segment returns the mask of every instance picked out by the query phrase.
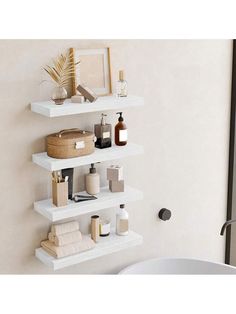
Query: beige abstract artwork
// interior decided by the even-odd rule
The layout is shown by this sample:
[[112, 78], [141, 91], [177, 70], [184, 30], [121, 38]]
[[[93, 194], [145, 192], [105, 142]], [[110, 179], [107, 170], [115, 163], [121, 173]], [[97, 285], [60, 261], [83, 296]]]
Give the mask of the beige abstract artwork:
[[95, 55], [81, 55], [80, 58], [81, 63], [80, 63], [79, 67], [80, 77], [81, 83], [90, 88], [103, 88], [105, 87], [105, 83], [104, 62], [104, 56], [101, 54], [97, 54]]

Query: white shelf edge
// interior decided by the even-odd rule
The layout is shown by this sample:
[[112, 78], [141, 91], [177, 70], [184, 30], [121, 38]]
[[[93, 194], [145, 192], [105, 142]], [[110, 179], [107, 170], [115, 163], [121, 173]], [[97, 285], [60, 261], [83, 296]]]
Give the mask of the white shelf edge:
[[127, 97], [119, 98], [113, 95], [106, 96], [100, 97], [93, 103], [72, 103], [68, 98], [63, 105], [55, 105], [53, 101], [31, 102], [31, 111], [42, 115], [50, 118], [54, 117], [58, 117], [62, 116], [79, 114], [95, 112], [122, 109], [130, 107], [144, 106], [144, 98], [139, 96], [129, 95]]
[[[69, 200], [67, 206], [61, 207], [57, 207], [52, 204], [52, 200], [48, 199], [40, 201], [34, 202], [34, 210], [46, 218], [53, 222], [72, 218], [98, 211], [105, 209], [114, 207], [124, 203], [124, 204], [135, 201], [142, 200], [143, 198], [143, 192], [126, 185], [125, 187], [125, 191], [123, 192], [114, 193], [110, 192], [108, 187], [103, 187], [98, 195], [98, 199], [94, 200], [77, 203]], [[78, 193], [86, 195], [86, 192], [80, 192]]]
[[113, 145], [112, 147], [104, 149], [100, 149], [96, 148], [94, 153], [89, 155], [79, 157], [64, 159], [57, 159], [49, 157], [46, 152], [33, 154], [32, 157], [32, 161], [36, 164], [40, 166], [49, 171], [54, 171], [63, 169], [68, 168], [73, 168], [90, 164], [92, 163], [101, 162], [112, 160], [116, 160], [135, 155], [143, 154], [144, 150], [142, 146], [137, 144], [129, 143], [125, 146], [117, 146]]
[[35, 255], [40, 261], [54, 270], [57, 270], [74, 265], [103, 256], [117, 252], [132, 247], [142, 244], [143, 240], [142, 236], [130, 230], [128, 236], [119, 236], [113, 233], [108, 237], [101, 238], [94, 248], [90, 250], [66, 257], [58, 259], [53, 257], [41, 248], [35, 249]]

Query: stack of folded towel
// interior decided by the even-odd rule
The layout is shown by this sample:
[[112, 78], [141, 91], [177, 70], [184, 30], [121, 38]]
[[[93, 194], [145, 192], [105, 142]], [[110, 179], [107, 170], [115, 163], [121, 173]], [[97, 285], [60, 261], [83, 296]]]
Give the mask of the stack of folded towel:
[[78, 221], [72, 221], [70, 222], [58, 224], [51, 225], [51, 231], [48, 235], [48, 239], [41, 242], [41, 245], [44, 250], [51, 255], [57, 258], [68, 256], [74, 254], [91, 249], [91, 248], [95, 247], [95, 242], [88, 236], [83, 235], [79, 230], [79, 225]]

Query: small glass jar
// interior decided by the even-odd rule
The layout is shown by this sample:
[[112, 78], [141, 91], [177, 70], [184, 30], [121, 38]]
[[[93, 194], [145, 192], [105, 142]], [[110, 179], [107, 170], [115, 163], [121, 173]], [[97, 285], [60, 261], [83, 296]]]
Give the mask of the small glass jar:
[[62, 105], [67, 97], [67, 92], [65, 88], [60, 86], [58, 86], [54, 88], [52, 94], [52, 99], [55, 103], [57, 105]]

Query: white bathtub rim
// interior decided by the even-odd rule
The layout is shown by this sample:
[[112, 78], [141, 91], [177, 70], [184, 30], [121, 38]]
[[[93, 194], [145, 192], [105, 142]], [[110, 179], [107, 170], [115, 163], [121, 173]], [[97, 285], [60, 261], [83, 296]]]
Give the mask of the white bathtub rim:
[[[213, 264], [219, 266], [226, 267], [224, 268], [232, 269], [235, 271], [236, 271], [236, 267], [223, 263], [207, 260], [197, 258], [189, 257], [163, 257], [157, 258], [159, 257], [153, 257], [155, 258], [146, 259], [130, 265], [122, 269], [118, 274], [121, 275], [134, 275], [136, 274], [134, 273], [127, 273], [128, 270], [133, 268], [137, 266], [139, 266], [143, 264], [155, 261], [167, 261], [172, 260], [191, 261], [207, 263]], [[158, 275], [169, 275], [167, 274], [169, 273], [158, 273]], [[145, 275], [154, 275], [150, 273]], [[202, 274], [205, 275], [209, 275], [205, 273], [204, 273]], [[182, 275], [177, 273], [176, 273], [176, 275]], [[140, 273], [136, 273], [138, 276], [139, 274]], [[169, 274], [170, 275], [175, 275], [173, 274]], [[197, 275], [195, 274], [193, 273], [193, 275]], [[214, 274], [217, 275], [217, 274], [218, 273]], [[221, 275], [220, 272], [219, 275]], [[212, 274], [208, 274], [210, 275], [212, 275]]]

